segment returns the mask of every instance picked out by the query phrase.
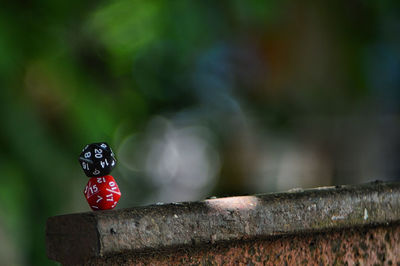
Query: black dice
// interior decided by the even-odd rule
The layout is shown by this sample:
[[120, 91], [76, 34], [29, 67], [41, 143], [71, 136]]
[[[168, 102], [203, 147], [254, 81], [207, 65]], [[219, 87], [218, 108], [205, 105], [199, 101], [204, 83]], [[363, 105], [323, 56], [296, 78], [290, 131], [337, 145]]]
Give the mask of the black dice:
[[99, 143], [94, 143], [86, 145], [79, 157], [79, 161], [83, 170], [88, 177], [100, 177], [108, 175], [116, 165], [116, 161], [115, 156], [109, 145], [106, 143], [103, 142]]

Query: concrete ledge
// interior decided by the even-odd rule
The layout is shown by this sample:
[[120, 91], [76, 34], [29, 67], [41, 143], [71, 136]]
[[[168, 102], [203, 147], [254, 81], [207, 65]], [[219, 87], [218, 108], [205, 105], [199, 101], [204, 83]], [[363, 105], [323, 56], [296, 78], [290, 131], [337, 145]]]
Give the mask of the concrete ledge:
[[198, 247], [184, 247], [166, 251], [132, 254], [127, 253], [104, 257], [95, 257], [85, 262], [86, 265], [200, 265], [400, 265], [400, 259], [400, 224], [386, 226], [353, 228], [330, 232], [302, 234], [283, 236], [277, 236], [268, 238], [245, 241], [233, 241]]
[[[400, 222], [400, 183], [387, 183], [375, 182], [363, 185], [322, 188], [303, 191], [298, 189], [293, 192], [213, 199], [198, 202], [178, 203], [109, 211], [92, 212], [51, 217], [47, 220], [46, 239], [48, 257], [64, 264], [122, 264], [121, 259], [129, 264], [141, 254], [173, 254], [172, 250], [179, 248], [183, 250], [199, 250], [205, 247], [219, 247], [223, 245], [229, 246], [228, 250], [236, 245], [243, 245], [244, 250], [249, 250], [250, 246], [267, 245], [272, 238], [281, 241], [287, 236], [303, 241], [303, 235], [316, 236], [322, 232], [339, 235], [350, 230], [377, 230], [385, 235], [389, 227]], [[395, 231], [398, 244], [399, 229], [395, 226], [389, 238], [393, 239]], [[269, 259], [263, 257], [263, 262], [273, 262]], [[161, 256], [165, 263], [168, 256]], [[376, 229], [361, 229], [368, 227]], [[392, 248], [399, 248], [397, 244]]]

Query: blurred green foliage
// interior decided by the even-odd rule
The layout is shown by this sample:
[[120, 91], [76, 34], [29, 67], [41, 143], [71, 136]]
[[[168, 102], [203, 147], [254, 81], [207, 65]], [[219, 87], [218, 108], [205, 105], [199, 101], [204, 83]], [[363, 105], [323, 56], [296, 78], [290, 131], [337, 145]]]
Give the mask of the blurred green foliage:
[[[0, 10], [0, 119], [2, 127], [0, 134], [0, 202], [0, 264], [37, 265], [52, 264], [45, 256], [44, 230], [47, 217], [60, 214], [88, 210], [82, 194], [86, 180], [77, 162], [77, 157], [86, 142], [108, 141], [116, 150], [127, 151], [127, 139], [140, 139], [143, 147], [150, 143], [155, 131], [147, 129], [156, 116], [167, 117], [172, 125], [200, 125], [210, 131], [196, 131], [180, 147], [187, 147], [192, 141], [206, 148], [198, 157], [221, 158], [221, 163], [212, 165], [219, 174], [208, 177], [214, 180], [199, 195], [213, 193], [224, 195], [281, 189], [274, 172], [262, 172], [264, 161], [256, 164], [263, 153], [255, 150], [265, 142], [269, 162], [282, 148], [273, 148], [278, 136], [281, 142], [292, 143], [284, 138], [310, 144], [327, 157], [330, 179], [322, 180], [322, 184], [352, 182], [350, 177], [365, 174], [356, 171], [352, 160], [343, 164], [341, 158], [362, 157], [351, 144], [359, 136], [370, 136], [374, 140], [379, 139], [375, 153], [368, 145], [373, 160], [383, 154], [390, 158], [379, 164], [377, 174], [396, 176], [400, 172], [397, 165], [400, 151], [396, 135], [398, 131], [400, 92], [400, 1], [394, 1], [219, 1], [160, 1], [117, 0], [113, 1], [6, 1]], [[153, 202], [156, 181], [148, 181], [147, 174], [126, 163], [120, 166], [121, 189], [126, 196], [120, 207]], [[338, 122], [337, 118], [355, 117], [389, 117], [392, 122], [384, 126], [373, 119]], [[263, 186], [255, 179], [252, 190], [248, 176], [257, 176], [256, 167], [272, 186]], [[171, 131], [169, 124], [162, 122], [167, 136], [172, 132], [185, 139], [189, 131]], [[370, 143], [370, 139], [362, 139], [359, 146]], [[375, 131], [381, 127], [385, 128], [385, 133]], [[370, 163], [361, 162], [362, 170]]]

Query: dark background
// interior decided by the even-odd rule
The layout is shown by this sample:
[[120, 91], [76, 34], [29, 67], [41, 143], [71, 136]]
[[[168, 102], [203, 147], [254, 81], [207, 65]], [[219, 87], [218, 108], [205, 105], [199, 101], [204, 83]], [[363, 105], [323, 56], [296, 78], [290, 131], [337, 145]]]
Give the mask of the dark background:
[[54, 264], [45, 257], [45, 220], [50, 216], [90, 210], [81, 192], [88, 181], [76, 159], [86, 143], [105, 141], [112, 145], [119, 163], [113, 173], [123, 193], [118, 208], [164, 202], [200, 200], [210, 196], [240, 195], [285, 190], [296, 187], [309, 187], [368, 182], [375, 179], [392, 180], [399, 176], [400, 46], [400, 1], [239, 1], [139, 1], [127, 0], [105, 1], [10, 1], [3, 3], [0, 12], [0, 252], [0, 265], [39, 265]]

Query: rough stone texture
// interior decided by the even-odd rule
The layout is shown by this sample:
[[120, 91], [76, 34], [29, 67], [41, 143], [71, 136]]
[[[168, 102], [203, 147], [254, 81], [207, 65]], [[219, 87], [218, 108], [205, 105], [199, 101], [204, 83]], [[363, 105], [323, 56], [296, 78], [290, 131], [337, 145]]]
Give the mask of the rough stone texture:
[[100, 248], [98, 238], [99, 236], [96, 228], [97, 224], [95, 217], [89, 213], [86, 215], [82, 215], [76, 214], [52, 217], [48, 219], [46, 230], [46, 245], [49, 257], [63, 263], [81, 263], [83, 259], [98, 256]]
[[86, 265], [300, 265], [400, 265], [400, 225], [394, 225], [381, 227], [348, 229], [335, 232], [311, 234], [303, 234], [239, 242], [235, 241], [196, 248], [184, 248], [167, 251], [138, 254], [127, 253], [103, 258], [94, 258], [85, 262]]
[[[129, 264], [135, 261], [139, 254], [150, 253], [151, 256], [140, 256], [143, 262], [154, 259], [158, 262], [174, 263], [178, 256], [194, 263], [204, 262], [204, 255], [210, 256], [210, 260], [216, 262], [226, 256], [233, 256], [230, 252], [241, 254], [237, 259], [250, 258], [246, 254], [253, 251], [260, 255], [263, 262], [275, 263], [271, 258], [278, 255], [290, 263], [289, 254], [293, 256], [315, 256], [312, 254], [301, 253], [301, 248], [312, 246], [321, 253], [320, 258], [329, 263], [327, 252], [333, 253], [334, 249], [340, 252], [342, 245], [335, 244], [339, 240], [346, 245], [343, 251], [353, 248], [363, 235], [360, 229], [380, 225], [364, 234], [372, 234], [377, 241], [387, 234], [390, 240], [399, 242], [398, 226], [390, 232], [388, 224], [395, 224], [400, 221], [400, 184], [375, 182], [363, 185], [322, 188], [303, 191], [298, 189], [293, 192], [215, 199], [198, 202], [157, 205], [112, 211], [103, 211], [52, 217], [47, 221], [47, 253], [50, 258], [66, 264], [76, 264], [89, 263], [100, 264], [101, 260], [109, 264], [123, 264], [125, 260]], [[364, 242], [370, 262], [382, 256], [372, 252], [379, 247], [369, 240]], [[391, 252], [399, 252], [398, 246], [392, 243], [390, 248], [386, 248], [385, 259], [390, 257]], [[156, 254], [174, 253], [178, 247], [182, 250], [178, 255], [169, 256]], [[354, 256], [359, 253], [349, 251], [342, 256]], [[212, 248], [208, 251], [201, 251], [205, 247]], [[321, 235], [320, 232], [329, 232], [329, 239], [327, 234]], [[258, 262], [254, 256], [252, 263]]]

